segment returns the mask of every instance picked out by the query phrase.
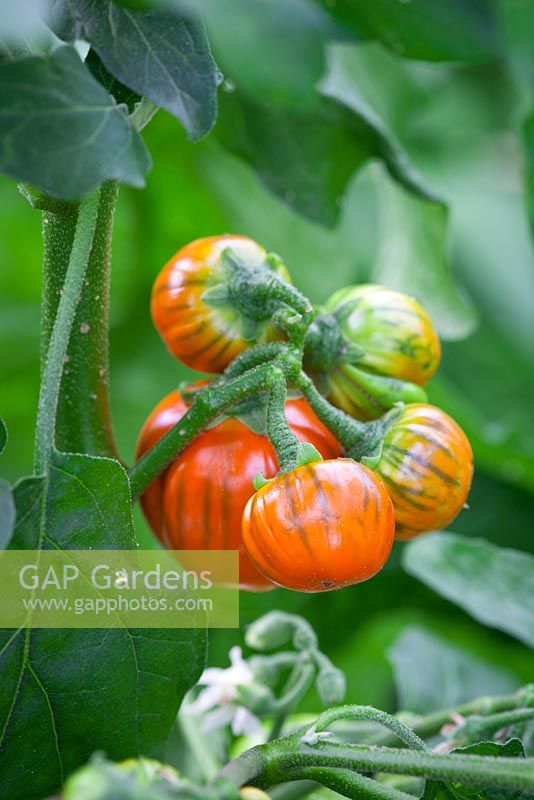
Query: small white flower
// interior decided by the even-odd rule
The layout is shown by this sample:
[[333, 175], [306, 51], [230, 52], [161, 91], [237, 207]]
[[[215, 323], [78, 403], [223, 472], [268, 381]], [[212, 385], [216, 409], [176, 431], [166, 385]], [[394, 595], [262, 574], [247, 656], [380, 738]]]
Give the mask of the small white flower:
[[320, 741], [333, 736], [333, 732], [327, 731], [318, 732], [312, 727], [301, 737], [300, 741], [305, 744], [312, 746], [316, 745]]
[[243, 658], [241, 648], [236, 646], [231, 649], [229, 654], [231, 666], [225, 669], [219, 668], [209, 668], [204, 671], [198, 684], [205, 687], [194, 701], [188, 704], [186, 711], [194, 715], [203, 715], [202, 730], [206, 732], [231, 724], [233, 735], [258, 734], [262, 729], [260, 720], [245, 707], [237, 703], [238, 693], [238, 688], [253, 683], [254, 677], [250, 667]]

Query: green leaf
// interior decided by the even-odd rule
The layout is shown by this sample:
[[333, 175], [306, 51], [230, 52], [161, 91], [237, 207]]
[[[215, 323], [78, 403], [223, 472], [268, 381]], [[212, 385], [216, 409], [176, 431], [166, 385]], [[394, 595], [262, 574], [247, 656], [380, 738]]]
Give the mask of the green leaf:
[[524, 123], [523, 128], [523, 137], [525, 152], [525, 186], [526, 204], [532, 231], [534, 236], [534, 109], [531, 110]]
[[408, 58], [429, 61], [449, 61], [482, 62], [495, 59], [500, 55], [501, 46], [491, 0], [418, 0], [414, 2], [394, 0], [338, 0], [334, 4], [327, 0], [322, 0], [322, 4], [361, 38], [376, 39], [398, 54]]
[[15, 522], [16, 512], [12, 491], [10, 485], [4, 479], [0, 478], [0, 551], [7, 548], [11, 539]]
[[150, 164], [150, 158], [138, 134], [130, 123], [125, 113], [94, 78], [71, 47], [61, 47], [47, 58], [33, 57], [0, 64], [0, 170], [19, 180], [25, 181], [61, 199], [73, 199], [82, 195], [107, 178], [117, 178], [135, 186], [142, 186]]
[[118, 104], [125, 104], [128, 108], [130, 114], [134, 111], [136, 103], [140, 102], [141, 96], [122, 84], [108, 71], [95, 51], [91, 47], [85, 61], [92, 74], [113, 97]]
[[392, 130], [388, 127], [372, 104], [370, 96], [366, 96], [359, 88], [360, 76], [348, 74], [346, 60], [353, 53], [357, 58], [361, 47], [349, 47], [341, 45], [332, 45], [328, 51], [328, 69], [319, 86], [321, 94], [337, 101], [352, 112], [359, 121], [372, 149], [371, 155], [381, 159], [393, 178], [415, 195], [435, 201], [440, 199], [436, 193], [427, 183], [416, 167], [412, 164]]
[[[12, 492], [9, 483], [0, 477], [0, 550], [7, 548], [11, 538], [15, 521], [16, 513]], [[0, 455], [2, 454], [6, 446], [8, 439], [8, 434], [6, 425], [2, 418], [0, 418]]]
[[[521, 791], [492, 788], [483, 789], [458, 783], [446, 783], [435, 781], [426, 781], [424, 790], [421, 800], [514, 800], [524, 795]], [[522, 758], [526, 756], [522, 742], [518, 739], [511, 739], [502, 744], [490, 741], [485, 741], [464, 747], [454, 749], [452, 753], [493, 757]]]
[[8, 434], [7, 427], [3, 419], [0, 417], [0, 456], [4, 451], [8, 441]]
[[444, 204], [430, 202], [413, 196], [385, 176], [379, 175], [376, 182], [379, 202], [379, 244], [372, 278], [377, 282], [413, 294], [429, 313], [440, 335], [447, 340], [462, 339], [472, 332], [476, 324], [476, 315], [470, 303], [457, 287], [450, 272], [447, 253], [448, 225], [448, 210]]
[[[438, 201], [430, 189], [422, 193], [417, 191], [421, 179], [410, 164], [390, 128], [397, 122], [394, 112], [405, 69], [404, 64], [375, 44], [338, 44], [330, 48], [328, 85], [332, 86], [336, 96], [356, 108], [364, 109], [367, 115], [384, 134], [384, 142], [390, 143], [391, 157], [383, 161], [397, 181], [393, 181], [378, 164], [367, 171], [374, 195], [376, 227], [374, 262], [369, 280], [386, 284], [417, 297], [430, 314], [443, 339], [460, 339], [472, 332], [476, 319], [472, 306], [457, 286], [450, 272], [448, 208]], [[396, 172], [395, 164], [409, 176], [404, 182]], [[410, 86], [418, 99], [417, 88]]]
[[221, 95], [219, 121], [215, 132], [222, 144], [252, 165], [263, 182], [289, 205], [311, 219], [330, 226], [336, 223], [347, 184], [352, 175], [371, 158], [381, 159], [393, 177], [411, 191], [422, 197], [436, 198], [376, 114], [364, 103], [344, 92], [331, 77], [324, 81], [314, 106], [306, 110], [264, 106], [250, 100], [235, 90]]
[[399, 708], [419, 714], [424, 714], [445, 708], [453, 707], [482, 695], [504, 694], [519, 687], [519, 682], [511, 673], [490, 664], [419, 626], [408, 626], [389, 649], [388, 656], [394, 671]]
[[534, 648], [534, 593], [533, 588], [534, 556], [522, 552], [498, 547], [483, 540], [468, 538], [450, 533], [440, 533], [426, 536], [411, 542], [405, 547], [402, 560], [405, 570], [468, 612], [472, 617], [486, 625], [503, 631]]
[[220, 81], [220, 73], [213, 59], [202, 22], [197, 18], [183, 18], [170, 9], [139, 11], [117, 6], [110, 0], [65, 0], [81, 23], [84, 36], [88, 39], [105, 66], [121, 83], [165, 109], [179, 119], [193, 141], [203, 137], [210, 131], [215, 121], [217, 110], [217, 87]]
[[265, 106], [273, 104], [289, 107], [303, 107], [313, 102], [316, 85], [324, 69], [326, 42], [336, 35], [336, 23], [312, 0], [262, 0], [204, 0], [182, 0], [183, 6], [201, 13], [206, 25], [215, 56], [227, 80], [226, 86], [237, 85], [242, 93], [252, 100], [259, 98]]
[[[12, 800], [39, 800], [55, 792], [65, 777], [99, 749], [117, 760], [149, 752], [162, 743], [175, 717], [183, 695], [197, 680], [204, 663], [205, 633], [200, 630], [55, 629], [49, 630], [0, 630], [0, 748], [0, 782], [4, 795]], [[12, 549], [52, 548], [69, 549], [130, 549], [135, 547], [127, 475], [118, 463], [109, 459], [54, 452], [49, 477], [24, 479], [15, 489], [18, 521], [11, 544]]]

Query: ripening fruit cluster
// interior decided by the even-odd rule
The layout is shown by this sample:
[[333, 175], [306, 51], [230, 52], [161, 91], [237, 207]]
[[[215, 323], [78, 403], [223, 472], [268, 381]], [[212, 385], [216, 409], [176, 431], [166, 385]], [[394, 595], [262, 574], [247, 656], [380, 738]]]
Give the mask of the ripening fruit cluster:
[[[436, 371], [440, 358], [440, 343], [429, 316], [413, 298], [381, 286], [363, 285], [339, 290], [319, 309], [305, 343], [304, 366], [329, 401], [357, 419], [370, 421], [389, 411], [380, 458], [372, 469], [344, 456], [340, 443], [316, 416], [303, 397], [289, 397], [285, 407], [288, 423], [299, 441], [312, 443], [324, 459], [279, 475], [274, 450], [265, 433], [257, 431], [245, 412], [225, 417], [199, 435], [145, 491], [141, 502], [148, 521], [161, 542], [170, 549], [240, 550], [240, 587], [255, 590], [271, 589], [275, 585], [307, 592], [325, 591], [358, 583], [375, 575], [386, 563], [395, 538], [405, 539], [448, 526], [465, 504], [473, 473], [472, 451], [463, 430], [442, 410], [427, 404], [423, 387]], [[250, 325], [242, 310], [222, 301], [228, 274], [223, 252], [228, 248], [249, 264], [257, 267], [267, 259], [265, 250], [246, 236], [218, 236], [198, 240], [179, 250], [157, 277], [152, 294], [152, 318], [169, 351], [183, 363], [199, 371], [220, 374], [235, 357], [251, 346]], [[186, 412], [189, 404], [177, 390], [162, 399], [147, 419], [139, 437], [137, 458], [155, 444]], [[267, 320], [255, 329], [254, 343], [280, 339], [280, 332]], [[251, 481], [260, 472], [271, 480], [255, 493]], [[285, 267], [277, 261], [272, 266], [284, 280], [290, 281]]]

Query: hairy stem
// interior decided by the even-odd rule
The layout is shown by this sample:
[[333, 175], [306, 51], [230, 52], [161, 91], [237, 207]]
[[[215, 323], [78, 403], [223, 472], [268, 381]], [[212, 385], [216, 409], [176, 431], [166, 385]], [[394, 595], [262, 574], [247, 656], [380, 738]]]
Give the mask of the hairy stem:
[[267, 412], [267, 430], [269, 438], [274, 448], [281, 473], [295, 468], [299, 445], [299, 440], [290, 428], [285, 415], [285, 403], [287, 395], [285, 376], [281, 371], [274, 368], [277, 372], [273, 374], [270, 389], [270, 393]]
[[442, 755], [429, 751], [420, 751], [361, 745], [349, 745], [333, 742], [320, 741], [312, 746], [303, 742], [299, 733], [254, 748], [232, 762], [223, 769], [222, 774], [237, 785], [249, 783], [265, 788], [285, 782], [293, 770], [308, 767], [342, 768], [364, 773], [380, 772], [434, 779], [440, 781], [456, 781], [470, 785], [509, 789], [534, 793], [534, 759], [522, 759], [490, 757], [461, 754]]
[[367, 721], [376, 722], [389, 730], [408, 747], [417, 750], [426, 750], [428, 745], [411, 729], [395, 717], [381, 710], [368, 706], [345, 705], [340, 707], [329, 709], [319, 716], [312, 728], [315, 732], [322, 732], [335, 721], [348, 718]]
[[275, 716], [271, 730], [269, 734], [269, 742], [280, 736], [284, 724], [287, 717], [306, 693], [312, 684], [316, 673], [316, 669], [312, 663], [307, 663], [297, 662], [285, 686], [282, 694], [276, 702], [274, 710]]
[[[101, 186], [98, 204], [96, 225], [85, 277], [80, 292], [63, 371], [56, 424], [56, 444], [62, 450], [89, 453], [95, 455], [114, 456], [116, 452], [112, 430], [109, 394], [109, 367], [108, 360], [109, 342], [109, 298], [113, 217], [118, 193], [118, 181], [108, 181]], [[41, 369], [43, 370], [49, 343], [63, 290], [63, 286], [74, 246], [74, 238], [81, 211], [81, 203], [60, 201], [41, 195], [33, 199], [33, 206], [43, 210], [44, 269], [41, 326]]]
[[40, 474], [45, 472], [50, 455], [55, 445], [55, 433], [59, 402], [61, 381], [77, 307], [85, 278], [96, 228], [99, 202], [102, 191], [98, 188], [84, 198], [80, 203], [65, 278], [50, 335], [42, 372], [37, 418], [34, 465], [35, 473]]
[[234, 380], [220, 386], [209, 386], [198, 394], [189, 410], [129, 471], [133, 498], [139, 496], [150, 484], [199, 433], [219, 415], [245, 398], [268, 388], [269, 378], [269, 366], [260, 364]]
[[312, 380], [305, 372], [301, 371], [295, 381], [295, 385], [300, 390], [319, 419], [331, 430], [343, 447], [347, 455], [358, 460], [362, 456], [372, 451], [381, 437], [381, 426], [376, 422], [361, 422], [351, 417], [347, 414], [331, 405], [328, 401], [318, 390]]
[[[438, 734], [445, 724], [450, 723], [454, 715], [466, 717], [477, 715], [487, 716], [525, 706], [530, 707], [534, 706], [534, 685], [527, 685], [513, 694], [490, 697], [482, 697], [451, 708], [431, 713], [415, 720], [411, 727], [414, 732], [421, 738], [426, 739]], [[395, 744], [396, 737], [388, 733], [378, 733], [369, 743], [384, 745]]]
[[356, 800], [413, 800], [412, 796], [391, 786], [379, 783], [371, 778], [362, 775], [352, 770], [346, 769], [326, 769], [319, 767], [303, 767], [292, 771], [289, 777], [293, 780], [312, 780], [346, 797]]

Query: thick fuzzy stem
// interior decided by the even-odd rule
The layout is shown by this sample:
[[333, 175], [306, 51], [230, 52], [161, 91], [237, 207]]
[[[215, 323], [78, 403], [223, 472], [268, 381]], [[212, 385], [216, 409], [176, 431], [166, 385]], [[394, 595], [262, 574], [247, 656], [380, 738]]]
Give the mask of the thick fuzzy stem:
[[[526, 706], [530, 708], [534, 706], [534, 685], [529, 684], [512, 694], [489, 697], [482, 697], [457, 706], [457, 707], [434, 712], [415, 719], [411, 727], [416, 734], [425, 739], [438, 735], [443, 726], [450, 723], [455, 715], [466, 717], [474, 715], [490, 716], [498, 713], [521, 708]], [[395, 737], [388, 733], [380, 734], [368, 741], [375, 744], [388, 745], [395, 744]]]
[[347, 455], [357, 460], [371, 452], [377, 447], [382, 437], [382, 428], [378, 421], [364, 423], [354, 419], [344, 412], [332, 406], [318, 390], [313, 382], [305, 372], [301, 371], [294, 384], [302, 392], [312, 409], [319, 418], [332, 432], [343, 446]]
[[347, 769], [326, 769], [319, 767], [305, 767], [292, 771], [288, 777], [292, 780], [310, 780], [328, 788], [339, 794], [354, 800], [413, 800], [413, 796], [385, 784], [379, 783], [371, 778], [361, 775], [357, 772]]
[[[116, 453], [112, 431], [109, 392], [108, 338], [109, 334], [109, 302], [112, 226], [118, 191], [118, 181], [109, 181], [101, 186], [98, 203], [96, 224], [85, 277], [81, 287], [61, 381], [56, 427], [56, 444], [62, 450], [87, 453], [95, 455], [112, 456]], [[67, 203], [43, 196], [31, 197], [32, 205], [43, 210], [44, 269], [41, 324], [42, 334], [41, 364], [43, 370], [50, 339], [62, 294], [68, 265], [73, 254], [75, 232], [80, 218], [81, 204], [77, 202]]]
[[96, 229], [100, 191], [100, 187], [80, 202], [65, 278], [50, 335], [42, 372], [36, 431], [34, 468], [37, 474], [45, 473], [50, 455], [56, 443], [56, 422], [58, 414], [61, 381], [77, 307], [86, 275]]
[[417, 750], [427, 750], [427, 745], [414, 731], [404, 724], [397, 718], [383, 711], [367, 706], [346, 705], [328, 710], [321, 715], [311, 729], [315, 732], [323, 731], [334, 722], [343, 719], [354, 719], [378, 723], [391, 731], [408, 747]]
[[263, 789], [285, 782], [293, 771], [308, 767], [319, 768], [349, 769], [362, 773], [382, 772], [403, 775], [407, 775], [447, 782], [454, 781], [475, 786], [509, 789], [534, 793], [534, 759], [501, 758], [458, 754], [443, 755], [428, 751], [419, 751], [360, 745], [350, 745], [321, 741], [312, 746], [305, 743], [298, 733], [254, 748], [232, 762], [223, 769], [222, 775], [238, 785], [253, 783]]
[[287, 395], [286, 384], [284, 373], [275, 367], [271, 367], [270, 392], [267, 414], [267, 427], [268, 435], [276, 454], [280, 471], [285, 472], [293, 469], [296, 465], [299, 449], [299, 441], [288, 424], [285, 414], [285, 403]]
[[148, 486], [195, 437], [219, 415], [247, 397], [269, 388], [269, 366], [259, 365], [233, 380], [221, 386], [209, 386], [198, 394], [189, 410], [129, 471], [133, 498], [139, 496]]

